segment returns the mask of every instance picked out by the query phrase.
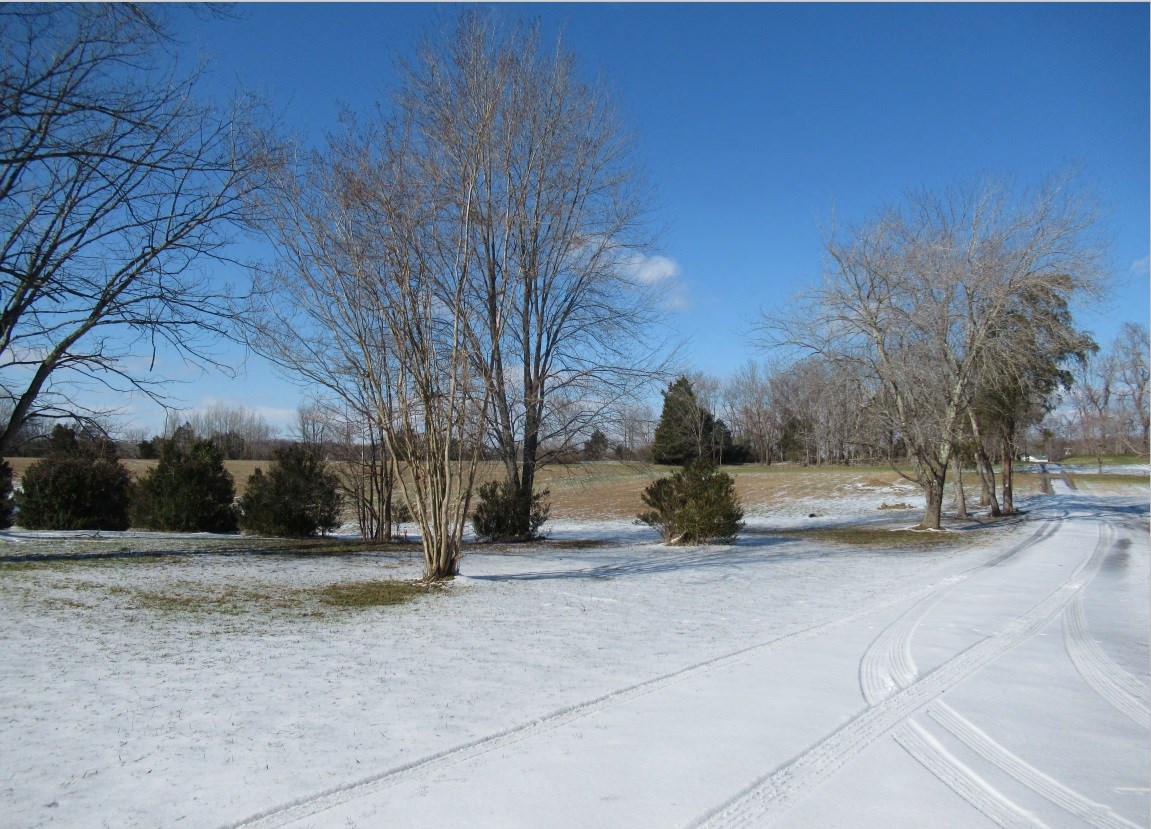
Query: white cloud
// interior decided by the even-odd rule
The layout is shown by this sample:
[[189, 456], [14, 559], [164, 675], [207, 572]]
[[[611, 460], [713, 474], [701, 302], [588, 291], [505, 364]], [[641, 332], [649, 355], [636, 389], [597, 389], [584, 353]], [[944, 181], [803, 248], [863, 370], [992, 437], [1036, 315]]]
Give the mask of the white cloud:
[[1131, 263], [1129, 270], [1133, 274], [1147, 276], [1151, 270], [1151, 255], [1142, 258]]
[[686, 286], [681, 278], [682, 268], [674, 258], [660, 255], [646, 256], [634, 254], [627, 259], [625, 266], [630, 276], [641, 285], [650, 286], [658, 286], [661, 306], [667, 310], [678, 311], [687, 309], [690, 305]]
[[678, 263], [672, 258], [660, 255], [650, 256], [644, 256], [637, 254], [629, 258], [628, 267], [635, 279], [646, 284], [655, 284], [677, 279], [681, 273], [681, 269]]

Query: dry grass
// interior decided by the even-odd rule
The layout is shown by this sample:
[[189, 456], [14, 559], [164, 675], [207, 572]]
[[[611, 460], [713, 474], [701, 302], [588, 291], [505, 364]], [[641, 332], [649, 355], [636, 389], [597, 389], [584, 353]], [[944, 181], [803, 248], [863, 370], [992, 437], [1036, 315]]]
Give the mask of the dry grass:
[[[272, 461], [226, 460], [224, 464], [225, 468], [232, 476], [235, 482], [236, 492], [238, 496], [244, 493], [247, 481], [256, 468], [262, 468], [266, 470]], [[139, 479], [158, 464], [158, 460], [123, 459], [122, 462], [134, 479]], [[16, 481], [21, 478], [28, 467], [39, 460], [39, 458], [14, 457], [6, 459], [12, 467]]]
[[326, 605], [343, 608], [357, 608], [383, 606], [404, 603], [429, 592], [429, 587], [415, 582], [396, 580], [378, 580], [363, 582], [346, 582], [333, 584], [319, 590], [319, 600]]
[[[551, 516], [558, 518], [633, 518], [642, 508], [640, 493], [652, 480], [675, 471], [670, 467], [615, 463], [598, 464], [547, 470], [540, 483], [551, 490]], [[831, 468], [778, 465], [769, 466], [728, 467], [723, 470], [733, 476], [738, 496], [745, 507], [772, 506], [794, 499], [810, 497], [832, 497], [846, 488], [882, 489], [904, 482], [897, 473], [887, 468], [863, 467]]]
[[404, 603], [429, 592], [429, 588], [416, 582], [397, 580], [370, 580], [332, 583], [315, 587], [286, 589], [272, 585], [245, 586], [211, 585], [190, 581], [179, 582], [156, 588], [142, 588], [118, 585], [105, 585], [70, 582], [70, 588], [85, 587], [100, 589], [120, 597], [134, 608], [168, 614], [189, 614], [207, 616], [237, 616], [252, 613], [318, 617], [325, 616], [325, 608], [348, 609], [389, 606]]
[[801, 539], [825, 541], [840, 544], [873, 548], [906, 549], [934, 548], [964, 544], [978, 536], [979, 530], [969, 530], [961, 532], [942, 532], [876, 527], [843, 527], [841, 528], [826, 528], [780, 533], [778, 534]]

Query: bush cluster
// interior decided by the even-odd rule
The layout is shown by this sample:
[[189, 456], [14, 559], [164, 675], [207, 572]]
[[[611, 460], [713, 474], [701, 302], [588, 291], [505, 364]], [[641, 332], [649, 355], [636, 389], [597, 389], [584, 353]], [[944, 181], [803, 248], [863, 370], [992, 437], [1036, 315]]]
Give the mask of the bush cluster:
[[259, 468], [249, 477], [245, 494], [240, 500], [240, 525], [247, 532], [278, 536], [305, 537], [327, 532], [339, 524], [342, 500], [338, 492], [339, 479], [310, 448], [300, 444], [294, 444], [273, 453], [274, 460], [266, 475]]
[[222, 451], [209, 440], [198, 440], [187, 443], [170, 439], [163, 445], [158, 464], [140, 480], [133, 506], [133, 519], [137, 526], [158, 530], [188, 532], [234, 532], [237, 528], [237, 515], [234, 505], [235, 495], [233, 478], [224, 468]]
[[129, 506], [132, 495], [132, 481], [127, 469], [119, 462], [112, 444], [106, 440], [78, 433], [73, 428], [57, 425], [49, 440], [47, 457], [29, 466], [22, 477], [22, 487], [15, 500], [21, 526], [29, 529], [48, 530], [123, 530], [129, 526]]
[[692, 544], [733, 539], [741, 527], [742, 512], [735, 492], [733, 478], [706, 461], [694, 461], [672, 476], [657, 479], [642, 492], [642, 500], [651, 510], [638, 515], [639, 520], [658, 529], [666, 542], [676, 544]]
[[528, 497], [522, 494], [509, 480], [491, 482], [481, 485], [477, 491], [477, 503], [472, 522], [476, 537], [483, 541], [524, 541], [540, 538], [539, 529], [547, 519], [550, 509], [548, 489], [534, 492]]

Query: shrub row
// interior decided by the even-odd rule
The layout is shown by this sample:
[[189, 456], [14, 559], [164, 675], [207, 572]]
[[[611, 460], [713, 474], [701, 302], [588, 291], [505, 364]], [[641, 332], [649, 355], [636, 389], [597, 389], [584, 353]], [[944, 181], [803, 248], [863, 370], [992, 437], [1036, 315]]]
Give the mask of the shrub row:
[[0, 460], [0, 527], [11, 526], [15, 507], [21, 527], [40, 530], [122, 530], [132, 526], [155, 530], [186, 532], [234, 532], [239, 528], [252, 533], [303, 537], [330, 530], [338, 524], [341, 506], [336, 477], [306, 446], [292, 445], [276, 451], [267, 475], [259, 469], [249, 478], [247, 493], [236, 503], [233, 477], [223, 468], [224, 452], [210, 440], [165, 441], [157, 465], [134, 484], [110, 442], [85, 435], [67, 427], [56, 426], [45, 457], [25, 470], [20, 491], [12, 499], [12, 469]]

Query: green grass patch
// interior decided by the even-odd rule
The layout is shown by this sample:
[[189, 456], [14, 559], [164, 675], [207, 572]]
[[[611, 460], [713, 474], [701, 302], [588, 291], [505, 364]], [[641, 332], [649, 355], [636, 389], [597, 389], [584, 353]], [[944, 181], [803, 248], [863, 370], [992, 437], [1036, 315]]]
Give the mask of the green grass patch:
[[[1137, 455], [1103, 455], [1101, 459], [1104, 467], [1111, 465], [1126, 465], [1144, 463], [1148, 463], [1148, 457]], [[1081, 455], [1064, 458], [1056, 463], [1066, 465], [1076, 465], [1087, 466], [1098, 465], [1100, 459], [1092, 455]]]
[[418, 583], [399, 580], [376, 580], [378, 581], [336, 583], [321, 589], [319, 593], [320, 601], [326, 605], [343, 608], [360, 608], [392, 605], [404, 603], [428, 592], [429, 588]]

